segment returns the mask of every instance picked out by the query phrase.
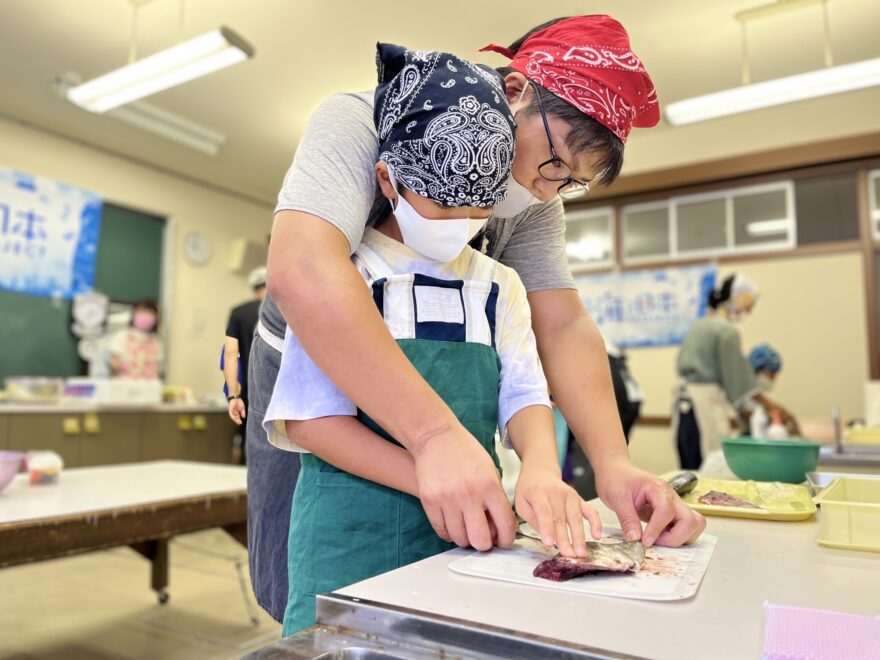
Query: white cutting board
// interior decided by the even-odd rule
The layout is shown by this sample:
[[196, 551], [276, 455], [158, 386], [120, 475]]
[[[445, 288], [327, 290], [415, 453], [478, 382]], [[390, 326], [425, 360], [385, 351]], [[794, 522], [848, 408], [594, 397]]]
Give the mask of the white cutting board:
[[[712, 556], [718, 538], [705, 532], [696, 543], [680, 548], [653, 547], [646, 550], [646, 561], [639, 573], [601, 573], [559, 582], [533, 577], [533, 571], [539, 563], [556, 554], [556, 550], [547, 548], [537, 541], [527, 538], [518, 538], [511, 548], [496, 548], [488, 552], [477, 552], [452, 562], [448, 568], [459, 574], [551, 589], [595, 595], [655, 601], [687, 599], [695, 595]], [[620, 536], [620, 530], [605, 529], [605, 535]]]

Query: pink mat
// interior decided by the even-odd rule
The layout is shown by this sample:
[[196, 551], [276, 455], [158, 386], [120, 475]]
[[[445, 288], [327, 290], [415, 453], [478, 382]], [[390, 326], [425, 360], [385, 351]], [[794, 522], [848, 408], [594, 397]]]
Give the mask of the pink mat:
[[765, 621], [762, 660], [880, 660], [880, 617], [865, 616], [815, 609], [777, 605], [765, 602]]

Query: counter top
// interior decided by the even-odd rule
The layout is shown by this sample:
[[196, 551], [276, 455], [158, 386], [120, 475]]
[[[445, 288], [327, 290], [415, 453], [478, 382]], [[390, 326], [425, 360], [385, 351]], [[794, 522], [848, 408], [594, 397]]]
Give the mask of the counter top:
[[833, 447], [821, 447], [818, 462], [819, 465], [834, 466], [849, 466], [871, 468], [876, 470], [880, 470], [880, 447], [872, 445], [844, 445], [842, 453], [836, 452]]
[[165, 501], [238, 492], [244, 495], [246, 490], [246, 470], [244, 466], [222, 465], [184, 461], [155, 461], [150, 462], [72, 469], [62, 471], [58, 483], [30, 486], [26, 474], [19, 474], [0, 495], [0, 526], [32, 520], [96, 513], [134, 506], [154, 504]]
[[[711, 657], [715, 660], [760, 657], [763, 640], [764, 602], [828, 609], [867, 615], [880, 615], [880, 554], [823, 548], [816, 541], [820, 526], [816, 518], [802, 522], [778, 522], [710, 517], [708, 531], [719, 537], [715, 553], [696, 597], [685, 601], [654, 602], [609, 598], [537, 588], [453, 574], [447, 566], [472, 551], [454, 550], [342, 589], [341, 594], [486, 624], [626, 654], [662, 659]], [[618, 525], [612, 513], [600, 503], [598, 507], [607, 526]]]
[[167, 404], [104, 404], [82, 403], [62, 403], [54, 404], [36, 403], [32, 404], [20, 403], [6, 403], [0, 402], [0, 414], [66, 414], [101, 413], [127, 413], [146, 412], [191, 414], [226, 413], [229, 409], [223, 404], [197, 404], [189, 405]]

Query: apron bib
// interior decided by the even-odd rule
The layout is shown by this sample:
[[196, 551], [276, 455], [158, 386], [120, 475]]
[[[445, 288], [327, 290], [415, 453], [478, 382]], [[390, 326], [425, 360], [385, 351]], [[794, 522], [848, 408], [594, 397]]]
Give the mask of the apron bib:
[[[435, 535], [419, 499], [340, 470], [312, 454], [302, 454], [302, 468], [294, 493], [288, 550], [290, 587], [283, 634], [288, 636], [315, 623], [315, 595], [332, 591], [456, 547]], [[372, 282], [373, 297], [390, 330], [410, 362], [499, 466], [493, 447], [498, 416], [500, 361], [494, 347], [494, 321], [498, 287], [490, 279], [446, 281], [419, 275], [391, 275], [378, 256], [360, 246], [356, 255], [365, 261], [371, 275], [381, 277]], [[357, 418], [389, 442], [396, 442], [361, 410]]]
[[722, 450], [721, 439], [731, 434], [730, 421], [734, 413], [722, 388], [716, 383], [688, 383], [682, 380], [675, 390], [673, 414], [673, 426], [676, 436], [678, 436], [682, 413], [689, 412], [681, 408], [689, 406], [694, 415], [699, 432], [699, 445], [704, 462], [709, 455]]

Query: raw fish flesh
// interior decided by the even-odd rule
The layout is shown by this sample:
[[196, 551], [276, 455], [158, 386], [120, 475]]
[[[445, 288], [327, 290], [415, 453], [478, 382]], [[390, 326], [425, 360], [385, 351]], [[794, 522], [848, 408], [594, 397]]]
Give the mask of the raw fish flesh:
[[589, 541], [587, 545], [587, 556], [582, 558], [569, 558], [559, 555], [544, 561], [535, 568], [533, 576], [556, 581], [565, 581], [578, 576], [602, 571], [619, 572], [637, 572], [645, 560], [645, 546], [639, 541], [595, 542]]
[[762, 509], [762, 507], [723, 492], [713, 490], [705, 494], [699, 498], [699, 502], [709, 505], [754, 509]]

